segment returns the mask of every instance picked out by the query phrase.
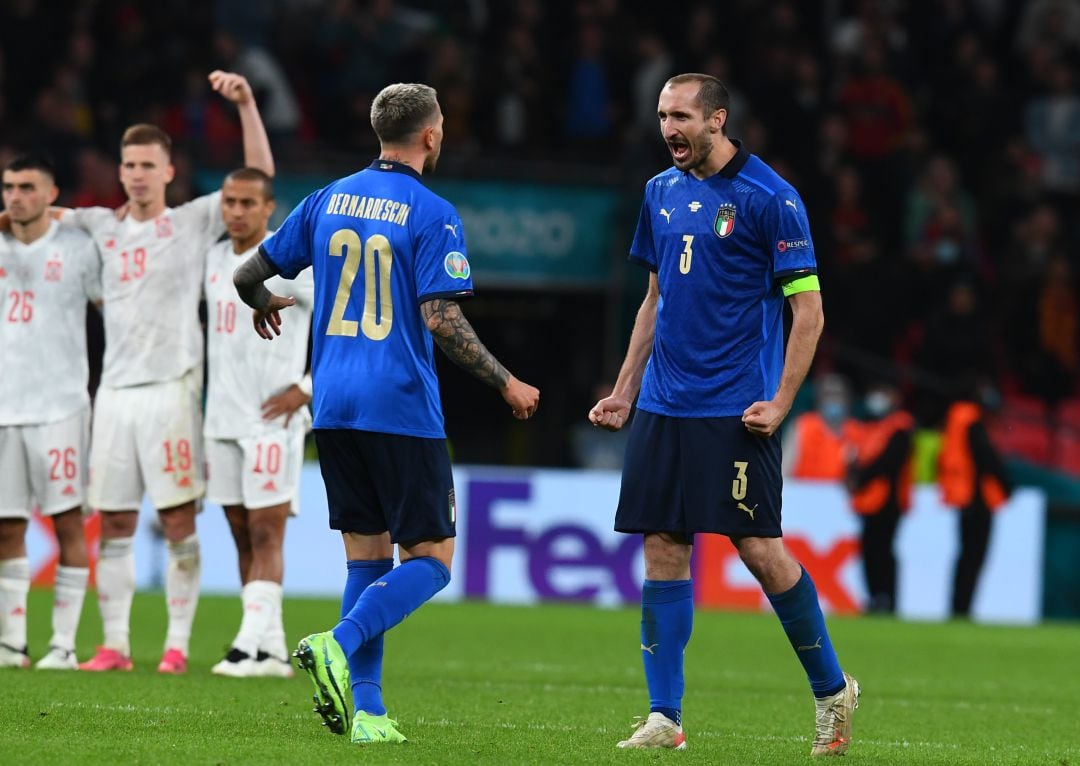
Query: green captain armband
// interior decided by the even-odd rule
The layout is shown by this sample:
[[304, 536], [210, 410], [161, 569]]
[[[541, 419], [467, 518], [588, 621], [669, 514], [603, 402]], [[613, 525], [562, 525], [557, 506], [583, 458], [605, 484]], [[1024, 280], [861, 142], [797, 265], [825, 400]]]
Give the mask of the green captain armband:
[[782, 290], [785, 297], [790, 297], [795, 294], [812, 291], [820, 291], [820, 283], [816, 274], [809, 275], [793, 278], [782, 283]]

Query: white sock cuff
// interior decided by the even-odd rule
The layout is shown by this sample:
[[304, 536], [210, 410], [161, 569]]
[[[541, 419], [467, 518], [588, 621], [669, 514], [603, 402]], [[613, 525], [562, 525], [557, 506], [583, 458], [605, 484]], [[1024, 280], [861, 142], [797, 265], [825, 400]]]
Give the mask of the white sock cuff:
[[122, 558], [133, 553], [134, 545], [134, 537], [126, 537], [122, 538], [103, 539], [100, 544], [99, 553], [99, 559], [109, 559]]
[[28, 556], [10, 559], [0, 560], [0, 579], [6, 579], [18, 581], [23, 580], [29, 581], [30, 577], [30, 568]]
[[200, 550], [199, 541], [196, 533], [194, 533], [179, 541], [167, 543], [167, 547], [170, 558], [174, 560], [194, 559], [199, 557]]
[[62, 565], [58, 565], [55, 577], [55, 587], [59, 588], [66, 587], [85, 590], [90, 570], [85, 567], [70, 567]]
[[256, 580], [248, 583], [244, 588], [246, 597], [255, 598], [264, 595], [276, 601], [281, 601], [283, 590], [282, 584], [276, 582], [263, 580]]

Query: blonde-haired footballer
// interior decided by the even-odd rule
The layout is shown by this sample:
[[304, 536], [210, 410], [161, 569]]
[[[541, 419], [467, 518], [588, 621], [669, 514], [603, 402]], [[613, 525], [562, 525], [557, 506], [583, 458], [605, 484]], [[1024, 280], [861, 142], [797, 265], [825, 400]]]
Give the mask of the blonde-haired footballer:
[[212, 668], [215, 674], [237, 677], [256, 676], [292, 677], [282, 620], [283, 543], [287, 516], [296, 513], [305, 435], [312, 421], [306, 405], [310, 398], [310, 379], [304, 379], [314, 290], [311, 270], [303, 270], [294, 281], [275, 276], [273, 290], [296, 297], [295, 312], [288, 317], [295, 330], [269, 346], [250, 329], [250, 312], [242, 302], [233, 283], [233, 272], [268, 238], [268, 223], [275, 205], [271, 178], [258, 169], [244, 168], [233, 172], [223, 181], [221, 207], [230, 238], [214, 245], [208, 252], [204, 287], [208, 312], [207, 332], [208, 389], [204, 432], [208, 471], [207, 500], [223, 505], [237, 548], [242, 586], [243, 618], [226, 656]]
[[[204, 494], [201, 408], [203, 347], [198, 312], [207, 249], [224, 233], [219, 190], [172, 209], [166, 205], [166, 186], [174, 178], [170, 136], [152, 124], [130, 126], [122, 138], [119, 177], [128, 199], [128, 213], [122, 221], [106, 208], [85, 208], [66, 212], [62, 218], [89, 232], [102, 252], [106, 349], [101, 384], [97, 394], [92, 427], [89, 496], [91, 505], [102, 511], [101, 546], [96, 577], [105, 640], [93, 658], [79, 667], [91, 671], [131, 670], [130, 611], [135, 588], [134, 539], [139, 508], [145, 492], [158, 512], [168, 549], [165, 594], [169, 620], [159, 673], [186, 673], [188, 645], [198, 598], [201, 567], [195, 520], [197, 502]], [[274, 169], [269, 143], [249, 83], [240, 75], [217, 71], [208, 75], [212, 88], [237, 106], [242, 128], [245, 164], [272, 174]]]

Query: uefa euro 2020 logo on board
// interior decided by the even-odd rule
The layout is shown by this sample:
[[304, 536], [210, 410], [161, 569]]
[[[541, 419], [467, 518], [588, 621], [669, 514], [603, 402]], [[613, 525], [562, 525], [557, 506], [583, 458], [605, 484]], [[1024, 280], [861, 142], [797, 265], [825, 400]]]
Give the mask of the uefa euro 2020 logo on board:
[[469, 263], [467, 259], [463, 253], [456, 251], [451, 251], [445, 257], [444, 262], [444, 266], [447, 273], [451, 278], [464, 280], [469, 278], [471, 271]]

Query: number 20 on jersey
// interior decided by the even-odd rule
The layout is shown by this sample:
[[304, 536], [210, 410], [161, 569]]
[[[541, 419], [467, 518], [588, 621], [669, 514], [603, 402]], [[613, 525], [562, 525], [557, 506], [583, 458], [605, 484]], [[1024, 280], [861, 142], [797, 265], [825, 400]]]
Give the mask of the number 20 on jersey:
[[[350, 229], [340, 229], [331, 237], [329, 245], [329, 256], [345, 258], [326, 335], [356, 337], [359, 328], [365, 337], [375, 341], [384, 340], [389, 334], [392, 326], [393, 314], [391, 283], [392, 254], [390, 242], [384, 235], [375, 234], [362, 243], [358, 234]], [[364, 297], [362, 321], [346, 320], [344, 316], [351, 296], [352, 286], [359, 272], [362, 259], [364, 272]]]

